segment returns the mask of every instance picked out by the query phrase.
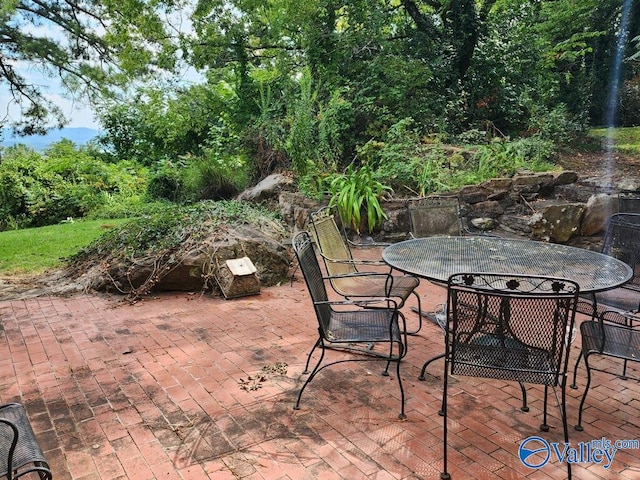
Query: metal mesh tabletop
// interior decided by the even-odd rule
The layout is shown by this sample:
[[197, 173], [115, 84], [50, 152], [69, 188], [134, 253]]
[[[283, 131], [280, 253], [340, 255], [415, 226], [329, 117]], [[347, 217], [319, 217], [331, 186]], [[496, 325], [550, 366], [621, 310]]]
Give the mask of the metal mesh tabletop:
[[395, 269], [437, 282], [446, 282], [451, 274], [463, 272], [512, 273], [559, 277], [573, 280], [580, 286], [581, 292], [597, 292], [614, 288], [628, 281], [632, 275], [631, 268], [625, 263], [610, 256], [584, 249], [563, 245], [527, 240], [518, 240], [487, 237], [457, 236], [455, 237], [434, 237], [413, 239], [391, 245], [384, 249], [382, 256], [384, 261]]

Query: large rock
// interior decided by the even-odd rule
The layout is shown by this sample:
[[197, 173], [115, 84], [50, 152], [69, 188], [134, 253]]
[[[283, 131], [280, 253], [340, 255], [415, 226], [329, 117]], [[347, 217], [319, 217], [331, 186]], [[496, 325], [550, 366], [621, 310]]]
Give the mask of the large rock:
[[539, 239], [556, 243], [565, 243], [571, 238], [579, 234], [584, 208], [584, 204], [574, 203], [546, 203], [537, 205], [538, 211], [530, 217], [529, 222], [533, 238]]
[[310, 212], [319, 209], [321, 204], [317, 201], [309, 198], [300, 193], [290, 192], [282, 192], [279, 196], [279, 209], [285, 223], [293, 227], [294, 231], [305, 230], [307, 226]]
[[295, 188], [295, 182], [292, 176], [286, 173], [277, 173], [268, 176], [262, 180], [256, 185], [251, 188], [246, 190], [239, 194], [237, 198], [240, 200], [255, 202], [273, 201], [277, 201], [281, 191], [293, 191]]
[[216, 285], [215, 276], [220, 266], [224, 265], [226, 260], [248, 257], [256, 267], [261, 286], [273, 286], [287, 279], [291, 261], [290, 251], [280, 242], [249, 225], [242, 225], [234, 227], [227, 227], [227, 233], [223, 239], [218, 234], [203, 241], [199, 248], [188, 253], [185, 259], [163, 278], [155, 288], [162, 290], [184, 290], [188, 291], [199, 290], [204, 287]]
[[602, 194], [592, 195], [586, 203], [584, 215], [581, 227], [581, 235], [586, 236], [591, 236], [597, 234], [605, 229], [607, 220], [617, 207], [617, 200], [610, 195]]

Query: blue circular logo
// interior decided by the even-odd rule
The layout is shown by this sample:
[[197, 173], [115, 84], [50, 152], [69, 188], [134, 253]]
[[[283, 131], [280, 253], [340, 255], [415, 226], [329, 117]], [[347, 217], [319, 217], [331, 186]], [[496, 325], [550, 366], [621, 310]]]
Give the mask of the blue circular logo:
[[519, 448], [519, 457], [522, 463], [526, 466], [534, 469], [542, 467], [549, 462], [551, 454], [551, 448], [547, 441], [541, 437], [533, 436], [534, 437], [529, 437], [522, 442]]

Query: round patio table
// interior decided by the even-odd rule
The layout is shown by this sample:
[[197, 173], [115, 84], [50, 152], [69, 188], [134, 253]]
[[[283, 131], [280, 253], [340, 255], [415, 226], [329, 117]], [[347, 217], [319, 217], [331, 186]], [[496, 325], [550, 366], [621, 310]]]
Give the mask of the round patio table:
[[446, 283], [450, 275], [457, 273], [483, 272], [488, 273], [515, 273], [564, 278], [575, 281], [579, 285], [581, 293], [595, 293], [615, 288], [630, 280], [632, 276], [632, 269], [625, 263], [612, 257], [596, 252], [566, 245], [547, 243], [538, 241], [478, 236], [435, 236], [408, 240], [390, 245], [383, 250], [382, 257], [387, 264], [400, 271], [439, 283]]

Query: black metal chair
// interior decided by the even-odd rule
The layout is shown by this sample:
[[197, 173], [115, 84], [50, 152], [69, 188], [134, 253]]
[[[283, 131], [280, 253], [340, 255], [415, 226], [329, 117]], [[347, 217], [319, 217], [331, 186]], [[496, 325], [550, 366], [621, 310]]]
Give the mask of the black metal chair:
[[629, 312], [605, 311], [595, 320], [584, 321], [580, 326], [582, 342], [581, 355], [584, 359], [587, 375], [587, 381], [579, 408], [578, 420], [575, 429], [579, 431], [583, 431], [582, 420], [583, 408], [591, 383], [592, 378], [591, 371], [597, 371], [613, 375], [619, 374], [591, 365], [589, 361], [592, 354], [622, 359], [624, 364], [623, 372], [624, 378], [627, 378], [627, 361], [640, 362], [640, 312]]
[[413, 334], [418, 333], [422, 326], [422, 319], [420, 314], [421, 298], [415, 290], [419, 284], [419, 279], [409, 275], [393, 275], [389, 272], [385, 273], [370, 271], [360, 271], [358, 268], [380, 266], [389, 267], [381, 260], [355, 260], [348, 245], [336, 223], [334, 215], [326, 207], [310, 214], [309, 220], [310, 230], [329, 276], [332, 289], [338, 294], [349, 299], [367, 297], [391, 297], [396, 299], [401, 309], [409, 295], [413, 294], [417, 300], [418, 308], [418, 327], [406, 333]]
[[[625, 284], [618, 288], [604, 292], [582, 296], [578, 305], [578, 312], [592, 316], [591, 320], [596, 320], [609, 310], [613, 309], [624, 312], [640, 311], [640, 214], [632, 213], [619, 213], [611, 216], [604, 238], [602, 252], [625, 262], [631, 267], [634, 273], [631, 279]], [[582, 349], [574, 365], [573, 380], [570, 388], [577, 389], [576, 379], [578, 367], [584, 353]], [[622, 378], [626, 376], [627, 362], [626, 358], [623, 364]]]
[[493, 236], [485, 230], [478, 228], [470, 228], [462, 214], [459, 198], [456, 196], [435, 195], [407, 202], [407, 211], [410, 230], [408, 235], [412, 238], [422, 238], [440, 235], [458, 236], [463, 235], [486, 235]]
[[601, 252], [627, 263], [632, 269], [634, 273], [630, 281], [618, 288], [612, 290], [582, 297], [578, 307], [579, 312], [591, 315], [593, 319], [597, 318], [600, 314], [607, 310], [614, 309], [625, 311], [640, 309], [640, 213], [618, 213], [611, 216], [606, 230]]
[[452, 196], [434, 196], [407, 203], [407, 210], [410, 230], [409, 235], [413, 238], [420, 238], [438, 235], [450, 235], [455, 236], [463, 234], [463, 224], [461, 219], [459, 198]]
[[618, 213], [640, 213], [640, 191], [623, 191], [618, 194]]
[[23, 406], [17, 403], [11, 403], [0, 406], [0, 477], [12, 480], [31, 473], [37, 474], [41, 480], [51, 480], [52, 476], [50, 468], [38, 443]]
[[[445, 365], [442, 410], [444, 417], [444, 468], [441, 479], [449, 479], [447, 447], [448, 421], [448, 384], [450, 375], [469, 376], [544, 385], [544, 399], [542, 431], [548, 431], [547, 419], [548, 389], [552, 387], [560, 408], [565, 442], [569, 442], [565, 400], [570, 337], [574, 322], [579, 290], [578, 284], [569, 280], [522, 275], [471, 273], [463, 273], [450, 276], [447, 287], [447, 313], [445, 351]], [[571, 466], [567, 462], [568, 476], [571, 477]], [[561, 390], [560, 400], [555, 387], [559, 386]]]
[[[405, 355], [407, 346], [404, 319], [399, 313], [395, 300], [387, 298], [329, 301], [323, 275], [314, 250], [312, 239], [308, 232], [301, 232], [293, 238], [293, 246], [310, 294], [318, 323], [318, 337], [307, 358], [304, 373], [308, 373], [311, 360], [315, 351], [320, 350], [319, 358], [299, 392], [294, 408], [298, 409], [304, 390], [320, 371], [329, 366], [349, 361], [380, 360], [387, 362], [382, 375], [388, 376], [390, 363], [395, 363], [401, 401], [400, 419], [405, 419], [404, 393], [400, 371], [400, 362]], [[335, 349], [342, 350], [353, 355], [323, 364], [326, 351]], [[385, 348], [374, 351], [368, 345], [381, 345]], [[353, 349], [354, 345], [360, 344], [368, 346], [360, 349]]]

